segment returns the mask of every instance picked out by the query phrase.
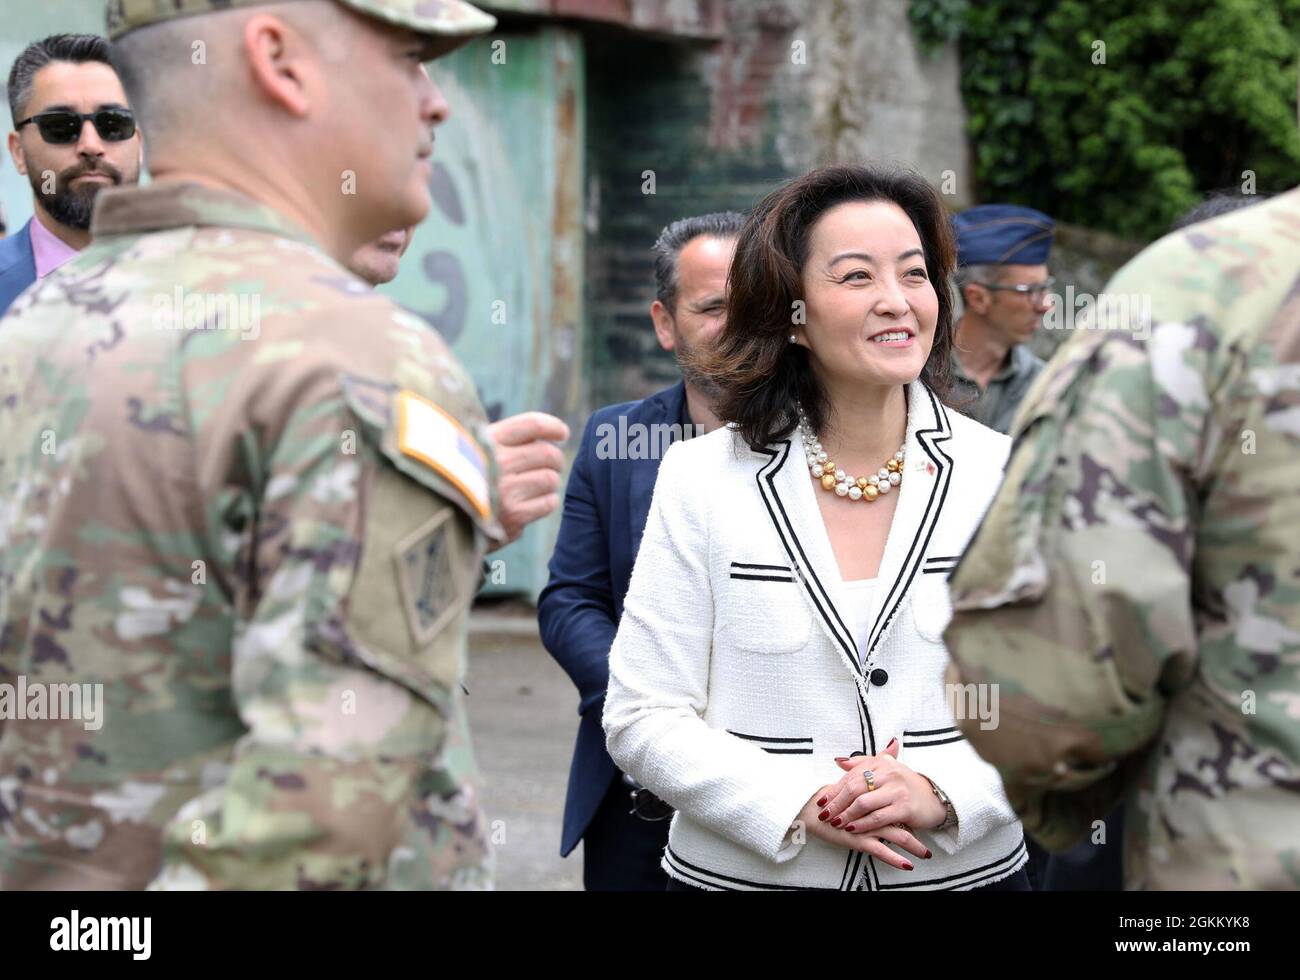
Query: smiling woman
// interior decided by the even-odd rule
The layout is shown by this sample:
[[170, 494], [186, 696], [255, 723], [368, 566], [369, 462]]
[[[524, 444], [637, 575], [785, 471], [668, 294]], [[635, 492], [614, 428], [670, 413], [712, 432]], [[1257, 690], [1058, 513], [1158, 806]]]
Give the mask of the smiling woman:
[[962, 737], [942, 679], [949, 659], [941, 638], [950, 613], [946, 579], [998, 485], [1009, 440], [945, 407], [953, 310], [947, 283], [956, 255], [950, 221], [936, 193], [916, 174], [857, 167], [819, 169], [776, 190], [760, 203], [741, 232], [729, 273], [725, 328], [716, 344], [693, 354], [695, 366], [718, 385], [716, 413], [729, 426], [672, 447], [663, 460], [611, 658], [604, 722], [610, 754], [621, 769], [677, 809], [662, 867], [681, 885], [711, 889], [817, 889], [860, 890], [1026, 888], [1024, 837], [995, 772]]
[[[899, 294], [914, 297], [924, 293], [930, 327], [920, 345], [902, 344], [913, 351], [908, 363], [940, 398], [947, 396], [951, 382], [948, 356], [952, 341], [953, 299], [947, 284], [955, 265], [956, 249], [949, 214], [933, 189], [916, 173], [845, 166], [820, 168], [777, 189], [755, 208], [732, 264], [726, 329], [713, 350], [699, 353], [699, 368], [717, 379], [731, 394], [720, 410], [730, 414], [750, 444], [762, 444], [794, 425], [796, 401], [803, 405], [816, 429], [830, 421], [828, 395], [820, 374], [808, 370], [809, 357], [833, 368], [838, 360], [831, 348], [810, 346], [805, 326], [825, 309], [860, 323], [863, 305], [887, 278], [899, 284]], [[875, 322], [881, 327], [920, 328], [916, 316], [896, 325], [888, 316]], [[871, 235], [877, 247], [869, 252], [865, 235]], [[803, 350], [790, 348], [790, 335]], [[897, 244], [897, 252], [881, 250]]]

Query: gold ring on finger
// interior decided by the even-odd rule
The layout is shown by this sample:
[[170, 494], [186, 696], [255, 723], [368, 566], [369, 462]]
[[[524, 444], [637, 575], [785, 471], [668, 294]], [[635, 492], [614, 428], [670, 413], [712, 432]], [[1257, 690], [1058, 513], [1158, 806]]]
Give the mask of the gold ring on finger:
[[875, 787], [873, 770], [868, 769], [863, 771], [863, 775], [866, 781], [866, 787], [868, 792], [874, 791]]

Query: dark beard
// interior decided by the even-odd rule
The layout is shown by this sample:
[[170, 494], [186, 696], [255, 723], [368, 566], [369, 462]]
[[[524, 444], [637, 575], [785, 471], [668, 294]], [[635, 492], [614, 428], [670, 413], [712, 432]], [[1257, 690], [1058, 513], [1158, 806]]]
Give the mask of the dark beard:
[[686, 383], [698, 391], [710, 403], [714, 402], [721, 393], [721, 389], [713, 379], [690, 367], [679, 362], [679, 368]]
[[58, 176], [54, 194], [45, 194], [42, 189], [43, 175], [29, 172], [29, 178], [33, 191], [51, 217], [60, 224], [81, 231], [87, 231], [90, 227], [95, 197], [106, 185], [91, 185], [83, 189], [72, 188], [71, 180], [88, 172], [103, 173], [111, 178], [114, 187], [122, 183], [122, 173], [105, 165], [100, 168], [89, 169], [83, 166], [73, 167]]
[[674, 354], [684, 381], [699, 392], [710, 403], [714, 402], [721, 393], [721, 389], [713, 379], [694, 368], [688, 361], [693, 350], [678, 332], [675, 337]]

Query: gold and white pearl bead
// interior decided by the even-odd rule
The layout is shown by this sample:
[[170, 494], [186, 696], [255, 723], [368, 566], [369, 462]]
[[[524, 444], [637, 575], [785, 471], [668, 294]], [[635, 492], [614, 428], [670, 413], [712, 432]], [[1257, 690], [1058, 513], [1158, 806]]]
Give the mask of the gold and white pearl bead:
[[846, 497], [852, 501], [875, 501], [901, 483], [905, 453], [902, 447], [875, 473], [867, 477], [854, 477], [835, 465], [811, 428], [802, 407], [798, 406], [799, 427], [807, 461], [812, 477], [819, 480], [824, 490], [833, 491], [838, 497]]

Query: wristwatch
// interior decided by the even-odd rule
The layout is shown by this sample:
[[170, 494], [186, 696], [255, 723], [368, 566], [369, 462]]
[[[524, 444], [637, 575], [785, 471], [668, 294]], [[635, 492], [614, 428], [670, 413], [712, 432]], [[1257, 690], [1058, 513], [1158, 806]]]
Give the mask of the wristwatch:
[[944, 821], [937, 827], [932, 829], [936, 832], [947, 830], [956, 826], [958, 822], [956, 811], [949, 797], [930, 777], [926, 776], [927, 781], [938, 800], [945, 806], [946, 812]]

